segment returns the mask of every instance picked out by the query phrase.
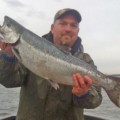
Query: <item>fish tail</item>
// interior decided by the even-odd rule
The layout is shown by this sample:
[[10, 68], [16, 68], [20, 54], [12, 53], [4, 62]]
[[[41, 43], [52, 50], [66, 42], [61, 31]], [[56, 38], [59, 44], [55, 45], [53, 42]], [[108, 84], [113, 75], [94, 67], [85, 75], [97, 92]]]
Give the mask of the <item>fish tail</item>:
[[115, 85], [113, 89], [107, 90], [106, 91], [109, 97], [114, 104], [118, 107], [120, 107], [120, 77], [116, 77], [111, 75], [107, 76], [115, 83]]

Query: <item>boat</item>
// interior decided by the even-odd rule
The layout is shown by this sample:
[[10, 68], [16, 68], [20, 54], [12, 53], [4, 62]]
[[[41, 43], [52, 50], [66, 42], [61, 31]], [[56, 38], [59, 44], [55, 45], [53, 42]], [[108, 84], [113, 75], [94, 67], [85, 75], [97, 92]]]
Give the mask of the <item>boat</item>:
[[97, 117], [95, 116], [85, 115], [85, 120], [108, 120], [108, 119]]
[[[99, 118], [95, 116], [85, 115], [85, 120], [106, 120], [108, 119], [100, 118]], [[0, 119], [1, 120], [15, 120], [16, 116], [11, 116], [6, 118]]]

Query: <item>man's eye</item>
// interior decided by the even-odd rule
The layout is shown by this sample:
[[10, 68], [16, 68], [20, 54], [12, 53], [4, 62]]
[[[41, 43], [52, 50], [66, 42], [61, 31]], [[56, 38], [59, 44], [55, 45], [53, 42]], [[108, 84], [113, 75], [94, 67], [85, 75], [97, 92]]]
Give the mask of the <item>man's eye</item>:
[[60, 25], [64, 26], [65, 25], [67, 24], [65, 23], [60, 23]]
[[75, 24], [70, 25], [74, 28], [78, 28], [78, 26], [79, 25]]

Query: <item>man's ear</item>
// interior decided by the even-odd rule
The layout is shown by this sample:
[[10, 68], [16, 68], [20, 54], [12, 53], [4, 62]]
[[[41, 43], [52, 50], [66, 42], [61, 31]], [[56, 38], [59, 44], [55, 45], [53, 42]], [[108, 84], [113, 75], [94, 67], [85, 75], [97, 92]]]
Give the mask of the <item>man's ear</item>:
[[80, 27], [78, 30], [78, 34], [80, 31]]
[[53, 33], [54, 24], [52, 24], [51, 27], [51, 33]]

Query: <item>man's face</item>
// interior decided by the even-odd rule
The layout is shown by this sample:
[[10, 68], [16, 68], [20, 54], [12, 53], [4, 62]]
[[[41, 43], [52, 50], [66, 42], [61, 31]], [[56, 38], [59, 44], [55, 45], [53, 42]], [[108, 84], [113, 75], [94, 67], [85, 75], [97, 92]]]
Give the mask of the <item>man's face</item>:
[[53, 38], [54, 42], [57, 46], [66, 45], [66, 46], [71, 47], [75, 42], [78, 36], [79, 28], [79, 24], [76, 19], [72, 16], [68, 15], [70, 16], [65, 16], [62, 18], [57, 20], [52, 24], [51, 29], [52, 35], [53, 33]]

